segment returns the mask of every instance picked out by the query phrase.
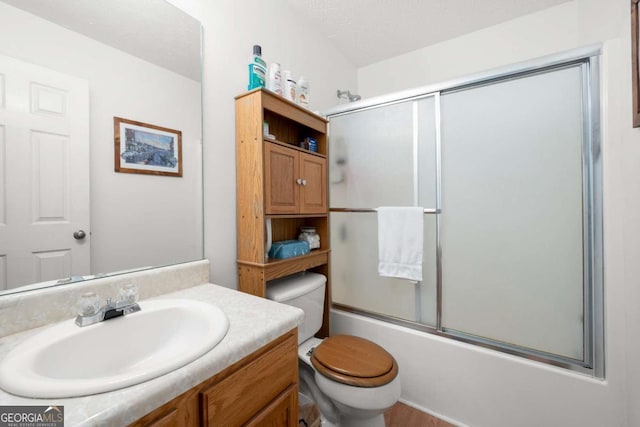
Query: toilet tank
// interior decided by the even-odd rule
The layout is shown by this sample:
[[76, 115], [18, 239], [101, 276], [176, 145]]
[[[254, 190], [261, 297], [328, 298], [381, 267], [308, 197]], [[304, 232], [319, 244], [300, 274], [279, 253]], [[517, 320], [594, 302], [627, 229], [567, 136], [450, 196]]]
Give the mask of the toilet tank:
[[324, 308], [324, 300], [326, 279], [325, 275], [309, 272], [303, 272], [267, 282], [266, 293], [267, 298], [284, 304], [300, 308], [304, 311], [305, 315], [304, 321], [298, 328], [298, 345], [315, 335], [314, 334], [320, 330], [322, 324]]

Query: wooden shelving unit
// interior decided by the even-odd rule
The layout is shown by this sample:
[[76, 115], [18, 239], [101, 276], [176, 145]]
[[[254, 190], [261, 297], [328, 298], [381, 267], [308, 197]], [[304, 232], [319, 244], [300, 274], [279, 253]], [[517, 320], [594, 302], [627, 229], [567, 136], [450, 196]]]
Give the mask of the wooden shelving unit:
[[[330, 264], [327, 159], [328, 150], [327, 131], [327, 120], [283, 98], [263, 89], [257, 89], [236, 97], [237, 240], [238, 290], [262, 297], [266, 295], [266, 281], [307, 270], [322, 274], [329, 278]], [[265, 247], [267, 218], [271, 221], [272, 241], [296, 240], [302, 226], [315, 226], [320, 238], [321, 246], [307, 255], [285, 259], [268, 259]], [[317, 336], [324, 337], [329, 336], [330, 283], [327, 279], [323, 325]], [[313, 152], [298, 146], [307, 136], [317, 140], [318, 152]], [[275, 139], [263, 136], [263, 122], [268, 122], [270, 134], [274, 135]]]

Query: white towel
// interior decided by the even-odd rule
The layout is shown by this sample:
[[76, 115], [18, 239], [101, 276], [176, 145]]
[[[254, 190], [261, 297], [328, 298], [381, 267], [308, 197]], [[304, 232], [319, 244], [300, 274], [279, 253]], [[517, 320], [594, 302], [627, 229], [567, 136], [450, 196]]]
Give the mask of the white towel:
[[378, 215], [378, 242], [379, 260], [378, 271], [380, 276], [403, 278], [414, 281], [422, 281], [423, 243], [423, 229], [424, 209], [420, 207], [380, 207], [377, 209]]

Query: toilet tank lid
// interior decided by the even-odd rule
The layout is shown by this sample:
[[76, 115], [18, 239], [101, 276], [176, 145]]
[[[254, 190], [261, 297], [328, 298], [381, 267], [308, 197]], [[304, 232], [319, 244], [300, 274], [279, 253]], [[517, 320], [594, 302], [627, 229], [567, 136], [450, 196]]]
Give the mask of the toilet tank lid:
[[279, 302], [285, 302], [311, 292], [325, 285], [327, 279], [324, 275], [311, 272], [302, 272], [267, 282], [266, 293], [266, 298]]

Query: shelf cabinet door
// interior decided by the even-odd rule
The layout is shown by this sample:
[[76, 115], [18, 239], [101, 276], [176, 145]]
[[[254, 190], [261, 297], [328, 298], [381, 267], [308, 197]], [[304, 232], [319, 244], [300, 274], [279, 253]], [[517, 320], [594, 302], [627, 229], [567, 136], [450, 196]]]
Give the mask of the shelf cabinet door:
[[265, 210], [267, 214], [321, 214], [327, 212], [327, 190], [326, 159], [311, 154], [299, 152], [276, 144], [265, 143]]
[[300, 177], [298, 176], [299, 166], [299, 157], [296, 151], [275, 144], [265, 143], [265, 210], [267, 214], [289, 214], [298, 212], [299, 198], [299, 186], [296, 181]]
[[303, 181], [300, 193], [300, 207], [299, 212], [305, 214], [321, 214], [327, 212], [327, 192], [326, 159], [305, 153], [299, 153], [300, 157], [300, 167], [299, 174]]

